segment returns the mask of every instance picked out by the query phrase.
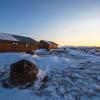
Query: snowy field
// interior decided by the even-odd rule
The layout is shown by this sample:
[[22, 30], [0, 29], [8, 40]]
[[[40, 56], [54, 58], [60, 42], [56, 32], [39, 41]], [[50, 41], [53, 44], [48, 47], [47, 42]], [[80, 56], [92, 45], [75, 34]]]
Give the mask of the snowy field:
[[[69, 48], [65, 49], [61, 48], [62, 49], [48, 51], [44, 50], [37, 50], [35, 53], [35, 55], [31, 55], [23, 53], [0, 53], [0, 100], [46, 100], [100, 100], [100, 54], [99, 56], [100, 53], [98, 49], [94, 50], [96, 49], [91, 50], [91, 52], [85, 49], [73, 49]], [[11, 87], [3, 86], [3, 83], [9, 79], [9, 69], [11, 64], [17, 61], [21, 60], [22, 59], [26, 59], [36, 63], [40, 71], [39, 72], [37, 77], [38, 77], [34, 85], [28, 86], [26, 84], [22, 86], [15, 87]], [[42, 79], [46, 76], [47, 76], [43, 81]]]

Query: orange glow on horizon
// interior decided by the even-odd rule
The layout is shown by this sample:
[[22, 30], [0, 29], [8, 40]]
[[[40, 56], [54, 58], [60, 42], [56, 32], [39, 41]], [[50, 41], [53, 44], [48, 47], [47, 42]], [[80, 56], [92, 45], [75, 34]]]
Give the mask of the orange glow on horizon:
[[59, 46], [93, 46], [100, 47], [100, 42], [94, 43], [69, 43], [71, 44], [64, 42], [57, 42]]

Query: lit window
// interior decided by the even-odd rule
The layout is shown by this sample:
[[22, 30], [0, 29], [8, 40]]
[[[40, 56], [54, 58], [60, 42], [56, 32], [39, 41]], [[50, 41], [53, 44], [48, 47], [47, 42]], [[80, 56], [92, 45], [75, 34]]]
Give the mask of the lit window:
[[12, 44], [13, 46], [17, 46], [19, 44], [17, 42], [13, 42]]
[[26, 44], [26, 47], [30, 47], [30, 44]]

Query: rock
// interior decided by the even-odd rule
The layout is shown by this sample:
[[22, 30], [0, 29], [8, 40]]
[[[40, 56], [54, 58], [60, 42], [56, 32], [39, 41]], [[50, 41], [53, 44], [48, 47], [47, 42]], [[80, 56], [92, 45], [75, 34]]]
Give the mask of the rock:
[[10, 66], [10, 79], [11, 83], [15, 86], [24, 84], [28, 82], [34, 82], [37, 77], [38, 70], [37, 66], [33, 63], [29, 61], [25, 60], [20, 60], [22, 61], [19, 61], [15, 63]]

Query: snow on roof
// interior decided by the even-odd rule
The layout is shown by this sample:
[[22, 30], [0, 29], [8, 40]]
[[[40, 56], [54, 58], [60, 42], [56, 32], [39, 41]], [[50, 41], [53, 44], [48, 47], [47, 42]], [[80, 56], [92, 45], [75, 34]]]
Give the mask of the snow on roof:
[[45, 40], [46, 43], [49, 44], [53, 44], [50, 42]]
[[16, 35], [12, 35], [13, 37], [17, 39], [21, 42], [26, 43], [37, 43], [37, 41], [29, 37], [20, 36]]
[[52, 44], [52, 42], [46, 40], [42, 40], [39, 42], [44, 42], [48, 44]]
[[44, 42], [42, 43], [53, 44], [57, 44], [51, 41], [43, 40], [41, 40], [40, 43]]
[[15, 41], [19, 41], [19, 40], [15, 38], [11, 35], [7, 33], [0, 33], [0, 40], [6, 40]]
[[6, 40], [15, 41], [19, 41], [25, 43], [36, 43], [38, 42], [33, 39], [29, 37], [20, 36], [6, 33], [2, 33], [1, 31], [0, 36], [0, 40]]

